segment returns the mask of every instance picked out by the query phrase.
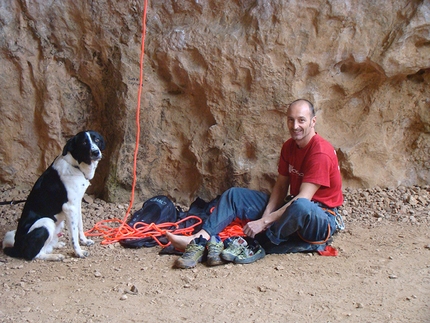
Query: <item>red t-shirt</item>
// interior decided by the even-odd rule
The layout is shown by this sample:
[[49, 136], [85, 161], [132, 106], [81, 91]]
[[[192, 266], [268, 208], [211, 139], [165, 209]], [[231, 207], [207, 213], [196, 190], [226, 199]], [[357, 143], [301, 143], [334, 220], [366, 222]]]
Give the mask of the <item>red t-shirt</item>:
[[278, 169], [279, 174], [290, 177], [290, 194], [298, 195], [302, 182], [311, 183], [321, 186], [314, 195], [312, 200], [323, 204], [331, 208], [341, 206], [343, 202], [342, 185], [342, 181], [336, 153], [331, 144], [320, 136], [317, 133], [304, 148], [300, 149], [292, 138], [283, 143]]

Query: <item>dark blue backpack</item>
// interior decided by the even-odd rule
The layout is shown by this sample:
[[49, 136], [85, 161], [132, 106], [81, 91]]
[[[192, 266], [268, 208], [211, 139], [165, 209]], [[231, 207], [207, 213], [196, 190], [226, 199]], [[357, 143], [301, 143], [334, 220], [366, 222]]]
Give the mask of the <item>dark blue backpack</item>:
[[[142, 208], [135, 212], [130, 218], [127, 224], [132, 227], [138, 222], [142, 222], [148, 224], [154, 223], [157, 224], [169, 222], [176, 222], [181, 212], [167, 196], [161, 195], [151, 198], [143, 203]], [[148, 238], [120, 240], [120, 244], [124, 247], [132, 248], [149, 247], [157, 246], [157, 242], [153, 238], [149, 237]], [[163, 236], [159, 238], [161, 243], [166, 244], [168, 243], [167, 239]]]
[[[199, 217], [202, 221], [202, 223], [194, 227], [194, 232], [198, 232], [211, 213], [213, 208], [218, 203], [219, 195], [209, 203], [198, 197], [196, 199], [190, 206], [189, 210], [186, 212], [175, 206], [173, 202], [165, 195], [160, 195], [151, 198], [145, 202], [143, 204], [142, 208], [135, 212], [130, 218], [127, 224], [132, 227], [138, 222], [142, 222], [146, 224], [160, 224], [169, 222], [171, 223], [175, 223], [184, 219], [191, 215]], [[130, 248], [152, 247], [158, 244], [151, 236], [147, 238], [126, 239], [118, 241], [122, 246]], [[196, 224], [196, 219], [190, 219], [180, 223], [179, 228], [191, 227]], [[165, 246], [168, 242], [165, 236], [157, 237], [157, 239]], [[177, 229], [172, 226], [172, 230]]]

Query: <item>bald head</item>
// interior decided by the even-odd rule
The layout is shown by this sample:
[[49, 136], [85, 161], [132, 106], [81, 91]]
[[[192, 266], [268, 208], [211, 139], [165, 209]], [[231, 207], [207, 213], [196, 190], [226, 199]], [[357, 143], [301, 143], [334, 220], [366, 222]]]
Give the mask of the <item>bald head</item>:
[[298, 100], [294, 101], [288, 106], [287, 113], [287, 121], [290, 134], [292, 139], [294, 139], [299, 147], [299, 148], [304, 148], [307, 144], [316, 133], [314, 127], [315, 127], [316, 119], [312, 103], [307, 100], [303, 99]]
[[288, 109], [289, 109], [294, 106], [299, 105], [300, 105], [304, 104], [308, 106], [310, 114], [310, 118], [312, 118], [315, 116], [315, 112], [313, 104], [309, 101], [305, 99], [297, 99], [289, 104]]

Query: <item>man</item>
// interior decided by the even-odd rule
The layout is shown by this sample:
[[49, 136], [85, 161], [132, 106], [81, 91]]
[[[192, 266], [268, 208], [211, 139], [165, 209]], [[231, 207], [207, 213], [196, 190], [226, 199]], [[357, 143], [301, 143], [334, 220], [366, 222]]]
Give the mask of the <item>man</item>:
[[[291, 138], [283, 144], [278, 169], [278, 176], [270, 197], [264, 193], [243, 188], [232, 188], [223, 193], [214, 211], [198, 233], [191, 236], [178, 236], [167, 232], [167, 237], [174, 247], [186, 251], [176, 262], [176, 266], [182, 268], [192, 268], [203, 258], [204, 245], [208, 240], [208, 265], [215, 265], [223, 263], [221, 258], [238, 263], [249, 263], [264, 257], [266, 250], [277, 253], [322, 250], [326, 245], [328, 240], [335, 231], [343, 226], [336, 208], [341, 206], [343, 201], [341, 176], [335, 151], [332, 145], [315, 132], [316, 117], [312, 103], [304, 99], [299, 99], [289, 105], [287, 111], [287, 122]], [[237, 218], [247, 222], [243, 229], [246, 236], [257, 240], [240, 238], [228, 239], [224, 242], [227, 249], [223, 250], [223, 244], [215, 236]], [[285, 201], [288, 191], [293, 198], [289, 201]], [[258, 241], [263, 245], [263, 250]]]

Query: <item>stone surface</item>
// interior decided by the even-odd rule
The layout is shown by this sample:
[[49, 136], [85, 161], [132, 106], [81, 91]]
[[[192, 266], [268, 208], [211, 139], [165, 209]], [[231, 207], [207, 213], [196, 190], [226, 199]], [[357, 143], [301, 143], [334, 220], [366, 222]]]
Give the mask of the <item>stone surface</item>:
[[[136, 194], [141, 201], [157, 194], [169, 195], [178, 202], [187, 204], [198, 195], [208, 200], [234, 184], [269, 191], [276, 177], [278, 157], [282, 143], [289, 137], [285, 123], [285, 104], [301, 96], [313, 101], [317, 108], [317, 131], [332, 142], [339, 155], [345, 187], [358, 188], [422, 185], [430, 183], [430, 1], [295, 1], [149, 1], [140, 118], [140, 142], [137, 160]], [[9, 184], [28, 189], [61, 150], [67, 138], [81, 130], [91, 128], [99, 131], [107, 138], [108, 146], [89, 192], [106, 200], [128, 202], [131, 188], [136, 129], [136, 109], [138, 105], [139, 69], [143, 1], [81, 1], [11, 0], [0, 4], [0, 136], [0, 184]]]

